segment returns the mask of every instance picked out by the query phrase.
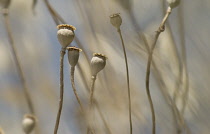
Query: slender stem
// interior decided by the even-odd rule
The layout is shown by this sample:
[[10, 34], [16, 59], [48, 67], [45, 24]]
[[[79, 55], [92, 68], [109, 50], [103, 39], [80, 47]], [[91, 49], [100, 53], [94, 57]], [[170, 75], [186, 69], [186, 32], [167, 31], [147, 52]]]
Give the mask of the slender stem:
[[71, 66], [71, 75], [70, 73], [71, 77], [70, 75], [71, 79], [71, 82], [72, 88], [74, 92], [76, 98], [79, 104], [82, 111], [83, 113], [84, 111], [84, 109], [80, 100], [78, 94], [76, 90], [74, 79], [75, 66]]
[[93, 114], [93, 108], [92, 110], [93, 106], [93, 102], [94, 88], [96, 77], [96, 75], [93, 75], [91, 78], [90, 94], [89, 101], [89, 114], [91, 118], [90, 120], [91, 124], [90, 123], [87, 129], [87, 133], [91, 132], [91, 134], [95, 133], [92, 125], [93, 118], [92, 120]]
[[155, 113], [152, 99], [150, 93], [149, 81], [150, 83], [149, 79], [150, 81], [150, 67], [152, 62], [152, 58], [153, 50], [155, 47], [155, 45], [157, 41], [158, 37], [160, 33], [157, 33], [155, 39], [155, 41], [153, 45], [149, 54], [147, 65], [146, 78], [146, 90], [147, 94], [151, 109], [152, 117], [153, 126], [152, 133], [155, 134], [156, 132], [156, 128], [155, 124], [156, 126], [155, 119]]
[[26, 101], [28, 105], [30, 113], [34, 114], [34, 110], [30, 95], [28, 91], [28, 88], [27, 88], [25, 80], [23, 71], [22, 70], [22, 66], [21, 68], [20, 62], [17, 55], [17, 51], [15, 45], [14, 46], [14, 41], [11, 29], [9, 22], [9, 17], [8, 10], [5, 9], [4, 14], [4, 18], [5, 26], [7, 31], [9, 42], [11, 49], [12, 55], [13, 53], [13, 58], [15, 63], [18, 75], [21, 83], [23, 87], [24, 92], [26, 99]]
[[119, 30], [118, 28], [118, 33], [119, 33], [122, 44], [124, 55], [126, 68], [127, 80], [128, 95], [129, 107], [129, 118], [130, 130], [130, 134], [132, 134], [132, 123], [131, 108], [131, 97], [130, 88], [129, 77], [129, 73], [128, 64], [126, 52], [124, 43], [123, 38], [121, 32], [120, 28]]
[[[11, 52], [12, 53], [15, 64], [16, 69], [20, 80], [20, 82], [23, 88], [24, 93], [26, 100], [27, 106], [28, 104], [29, 111], [31, 114], [36, 115], [34, 109], [33, 103], [32, 102], [31, 97], [29, 93], [28, 89], [26, 85], [25, 76], [24, 78], [24, 73], [21, 66], [20, 61], [17, 55], [17, 50], [14, 43], [14, 40], [12, 32], [10, 25], [9, 18], [9, 14], [8, 9], [4, 9], [3, 12], [4, 19], [5, 25], [7, 31], [9, 44], [10, 44]], [[38, 134], [40, 133], [38, 127], [36, 127], [35, 132]]]
[[[59, 25], [60, 23], [60, 22], [64, 24], [66, 24], [66, 21], [57, 13], [55, 9], [53, 9], [53, 8], [50, 4], [48, 0], [44, 0], [45, 4], [47, 7], [51, 15], [51, 16], [53, 19], [56, 25]], [[78, 69], [80, 73], [82, 76], [81, 78], [83, 79], [83, 82], [85, 82], [86, 89], [89, 89], [87, 84], [84, 79], [84, 77], [85, 79], [84, 74], [81, 69], [78, 63]], [[77, 37], [75, 37], [75, 40], [78, 45], [81, 49], [83, 47], [79, 41]], [[86, 59], [88, 58], [87, 54], [84, 50], [84, 52]], [[107, 124], [105, 120], [103, 120], [105, 125], [106, 124]], [[103, 119], [103, 116], [100, 115], [102, 119]], [[99, 109], [97, 106], [96, 108], [99, 110]], [[108, 127], [107, 129], [109, 129]]]
[[96, 78], [96, 75], [94, 75], [91, 77], [91, 81], [90, 92], [89, 105], [90, 109], [91, 107], [92, 109], [93, 101], [94, 87]]
[[63, 73], [63, 63], [65, 52], [65, 48], [62, 48], [60, 52], [60, 94], [59, 107], [57, 115], [56, 122], [54, 130], [54, 134], [57, 134], [58, 129], [60, 120], [61, 113], [63, 104], [63, 98], [64, 88]]
[[54, 10], [54, 9], [50, 4], [48, 0], [44, 0], [44, 2], [48, 9], [51, 15], [54, 20], [54, 21], [56, 24], [57, 26], [59, 23], [59, 21], [63, 23], [63, 24], [67, 24], [66, 23], [62, 17], [55, 11], [57, 10]]
[[168, 9], [165, 15], [165, 16], [162, 21], [157, 31], [156, 32], [155, 36], [154, 41], [152, 44], [152, 45], [149, 55], [147, 64], [146, 77], [146, 90], [147, 94], [151, 109], [152, 117], [152, 121], [153, 125], [152, 130], [152, 134], [155, 134], [156, 132], [156, 121], [155, 112], [152, 99], [150, 92], [150, 86], [149, 88], [150, 78], [150, 67], [152, 62], [152, 58], [153, 52], [157, 42], [159, 36], [161, 32], [163, 32], [165, 29], [165, 24], [167, 19], [171, 12], [171, 8], [169, 6]]

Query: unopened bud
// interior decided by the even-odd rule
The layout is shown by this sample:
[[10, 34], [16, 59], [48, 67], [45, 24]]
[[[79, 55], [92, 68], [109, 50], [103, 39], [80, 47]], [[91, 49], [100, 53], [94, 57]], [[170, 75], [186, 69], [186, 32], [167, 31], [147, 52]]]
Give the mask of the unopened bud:
[[120, 15], [120, 13], [115, 13], [117, 14], [112, 14], [110, 17], [110, 21], [112, 25], [118, 29], [119, 29], [122, 23], [122, 19]]
[[35, 126], [36, 122], [36, 120], [35, 116], [28, 114], [26, 115], [25, 115], [23, 120], [22, 123], [23, 130], [25, 133], [26, 134], [30, 134], [33, 130]]
[[62, 47], [65, 48], [73, 41], [75, 34], [74, 35], [74, 30], [76, 30], [76, 28], [74, 26], [66, 24], [62, 24], [57, 26], [58, 30], [57, 33], [57, 37]]
[[107, 57], [105, 55], [98, 53], [94, 53], [92, 58], [91, 61], [91, 70], [92, 76], [98, 75], [96, 74], [101, 71], [105, 66], [106, 65], [106, 61]]
[[68, 53], [68, 57], [69, 63], [72, 67], [76, 66], [77, 62], [78, 64], [79, 54], [82, 50], [76, 47], [67, 47]]

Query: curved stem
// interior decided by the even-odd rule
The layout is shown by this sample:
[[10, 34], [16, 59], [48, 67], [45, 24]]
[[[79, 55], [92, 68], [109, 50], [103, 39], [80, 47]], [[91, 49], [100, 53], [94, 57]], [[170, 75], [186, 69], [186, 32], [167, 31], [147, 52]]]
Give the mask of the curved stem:
[[57, 115], [56, 122], [54, 130], [54, 134], [57, 134], [58, 129], [60, 120], [61, 113], [63, 104], [63, 97], [64, 89], [63, 74], [63, 61], [65, 53], [65, 48], [62, 48], [60, 52], [60, 94], [59, 107]]
[[74, 79], [74, 75], [75, 67], [73, 66], [71, 66], [71, 75], [70, 73], [71, 77], [70, 75], [71, 79], [71, 82], [72, 88], [74, 92], [76, 98], [79, 104], [82, 111], [83, 113], [84, 111], [84, 110], [81, 102], [79, 98], [78, 94], [76, 90]]
[[124, 43], [123, 38], [121, 32], [120, 28], [119, 30], [118, 28], [118, 33], [119, 33], [122, 44], [124, 55], [125, 63], [126, 67], [127, 81], [128, 94], [129, 108], [129, 118], [130, 130], [130, 134], [132, 134], [132, 123], [131, 108], [131, 97], [130, 88], [129, 77], [129, 73], [128, 64], [126, 52]]
[[161, 32], [163, 32], [165, 29], [165, 25], [166, 21], [168, 18], [171, 12], [171, 8], [169, 6], [167, 10], [167, 11], [157, 31], [156, 32], [155, 36], [154, 41], [152, 44], [151, 50], [149, 54], [147, 65], [146, 76], [146, 90], [149, 102], [151, 108], [152, 118], [153, 127], [152, 128], [152, 133], [155, 134], [156, 132], [156, 121], [155, 112], [152, 99], [150, 92], [150, 86], [149, 88], [150, 78], [150, 67], [152, 62], [152, 58], [153, 52], [157, 42], [159, 36]]
[[11, 29], [9, 22], [9, 16], [8, 11], [6, 8], [3, 15], [4, 15], [5, 26], [7, 31], [9, 42], [11, 49], [12, 55], [13, 53], [13, 58], [15, 63], [18, 75], [21, 83], [23, 87], [24, 92], [26, 99], [26, 101], [28, 105], [30, 113], [34, 114], [34, 110], [33, 105], [31, 99], [31, 97], [28, 91], [28, 89], [26, 85], [24, 74], [22, 70], [22, 68], [20, 64], [20, 62], [17, 55], [17, 51], [15, 45], [14, 46], [14, 41]]
[[157, 41], [158, 37], [160, 33], [157, 33], [155, 39], [155, 41], [153, 45], [149, 54], [147, 65], [146, 78], [146, 90], [149, 102], [151, 108], [152, 118], [153, 126], [152, 133], [155, 134], [156, 132], [156, 128], [155, 117], [155, 113], [152, 99], [151, 97], [149, 84], [150, 82], [150, 68], [152, 61], [152, 57], [153, 51], [155, 47], [155, 45]]

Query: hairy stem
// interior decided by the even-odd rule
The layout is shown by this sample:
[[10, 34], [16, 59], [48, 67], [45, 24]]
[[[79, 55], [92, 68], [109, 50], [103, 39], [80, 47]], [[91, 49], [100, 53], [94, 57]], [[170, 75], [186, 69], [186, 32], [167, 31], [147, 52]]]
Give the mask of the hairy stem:
[[127, 57], [125, 47], [123, 39], [121, 32], [120, 28], [119, 30], [118, 28], [118, 33], [119, 33], [122, 44], [124, 55], [125, 62], [126, 68], [127, 82], [128, 97], [129, 105], [129, 120], [130, 130], [130, 134], [132, 134], [132, 123], [131, 108], [131, 96], [130, 89], [129, 74], [128, 64]]
[[150, 67], [152, 62], [152, 58], [153, 52], [157, 42], [159, 36], [161, 32], [163, 32], [165, 29], [165, 24], [167, 19], [171, 12], [171, 8], [169, 6], [168, 9], [158, 29], [156, 32], [154, 40], [152, 44], [152, 45], [149, 55], [147, 64], [146, 77], [146, 90], [149, 102], [151, 108], [152, 118], [152, 123], [153, 125], [152, 130], [152, 134], [155, 134], [156, 132], [156, 121], [155, 112], [152, 99], [150, 92], [150, 85], [149, 87], [150, 79]]
[[80, 100], [78, 94], [76, 90], [74, 79], [74, 76], [75, 66], [71, 66], [71, 75], [70, 73], [71, 77], [70, 75], [71, 79], [71, 82], [72, 88], [74, 92], [76, 98], [79, 104], [82, 111], [83, 113], [84, 111], [84, 109]]
[[57, 134], [58, 129], [60, 120], [61, 113], [63, 104], [63, 98], [64, 88], [63, 73], [63, 63], [65, 52], [65, 48], [62, 48], [60, 52], [60, 94], [59, 107], [57, 115], [56, 122], [54, 130], [54, 134]]

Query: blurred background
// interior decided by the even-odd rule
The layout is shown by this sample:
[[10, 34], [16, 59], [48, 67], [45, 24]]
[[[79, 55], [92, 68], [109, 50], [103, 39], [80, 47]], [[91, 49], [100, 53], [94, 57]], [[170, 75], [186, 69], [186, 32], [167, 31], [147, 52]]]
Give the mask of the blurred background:
[[[149, 50], [151, 42], [154, 38], [154, 34], [161, 22], [168, 6], [166, 0], [58, 0], [11, 0], [9, 7], [9, 13], [6, 20], [4, 13], [4, 3], [9, 0], [0, 0], [1, 9], [0, 24], [0, 127], [4, 130], [5, 134], [23, 134], [21, 123], [24, 115], [31, 112], [27, 104], [27, 100], [14, 56], [18, 59], [29, 95], [37, 118], [37, 125], [34, 134], [52, 134], [54, 128], [58, 106], [59, 96], [59, 59], [61, 47], [57, 39], [57, 24], [67, 23], [76, 27], [76, 37], [70, 46], [76, 46], [84, 50], [80, 54], [79, 64], [76, 66], [75, 75], [76, 88], [84, 106], [88, 109], [88, 92], [90, 85], [91, 77], [89, 64], [94, 52], [105, 54], [108, 58], [105, 69], [98, 74], [95, 85], [95, 92], [94, 96], [95, 104], [95, 113], [94, 127], [97, 134], [129, 134], [128, 104], [126, 76], [124, 58], [119, 35], [116, 28], [111, 25], [109, 16], [114, 13], [120, 13], [123, 21], [121, 27], [122, 34], [125, 42], [128, 59], [130, 76], [132, 109], [133, 133], [152, 134], [152, 122], [150, 108], [147, 97], [145, 85], [146, 68]], [[183, 0], [178, 7], [173, 9], [166, 26], [166, 30], [159, 37], [154, 53], [150, 83], [151, 95], [154, 103], [156, 118], [157, 134], [208, 134], [210, 130], [210, 112], [209, 97], [210, 93], [209, 89], [210, 85], [210, 65], [209, 61], [210, 53], [209, 39], [210, 27], [210, 0]], [[64, 61], [64, 84], [65, 82], [64, 104], [58, 133], [69, 134], [86, 133], [86, 122], [80, 111], [78, 104], [72, 90], [70, 80], [70, 68], [66, 55]], [[15, 47], [16, 57], [14, 54], [7, 31], [8, 24], [9, 24]]]

